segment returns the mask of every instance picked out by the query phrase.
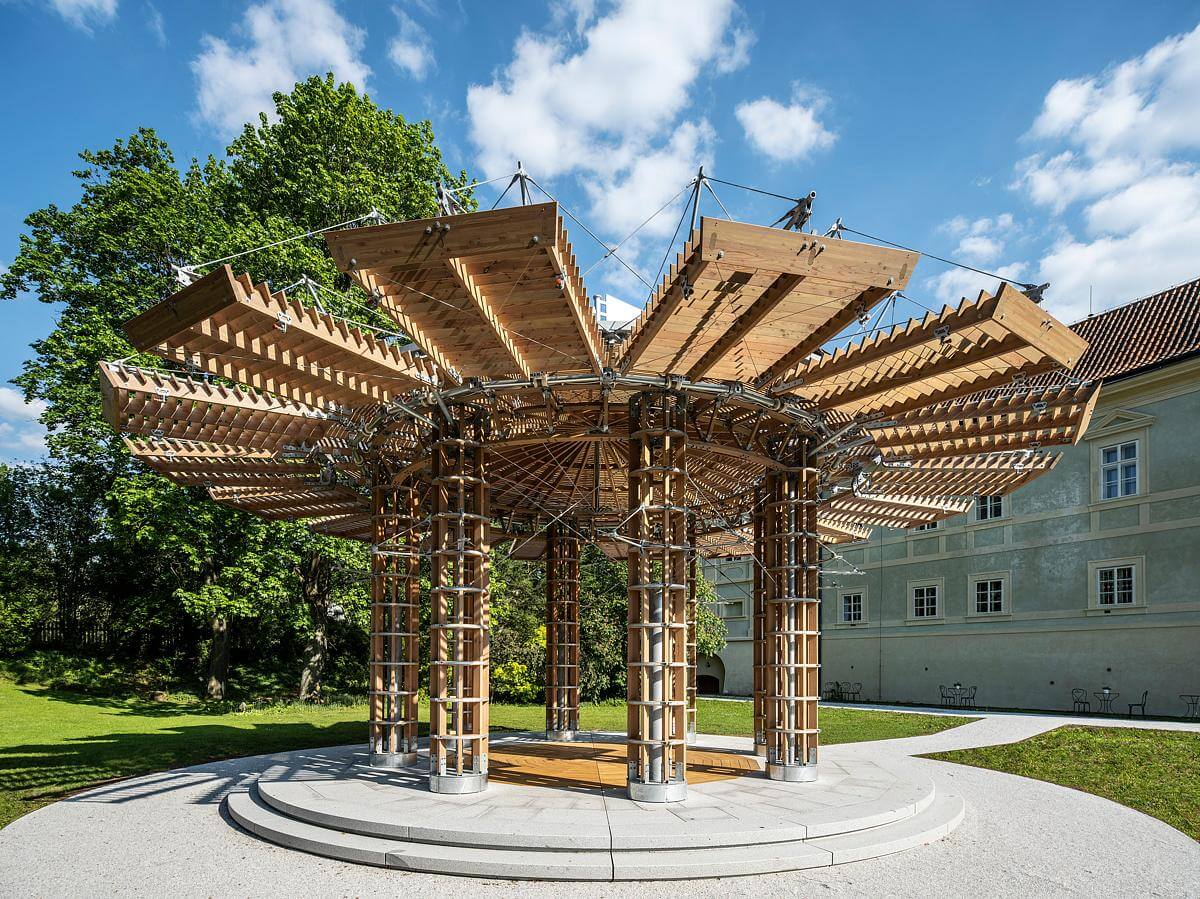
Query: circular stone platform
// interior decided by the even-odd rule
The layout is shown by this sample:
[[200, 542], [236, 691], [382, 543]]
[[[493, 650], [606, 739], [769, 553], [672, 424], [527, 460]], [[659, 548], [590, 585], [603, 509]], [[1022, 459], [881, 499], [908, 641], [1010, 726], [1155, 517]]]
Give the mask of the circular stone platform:
[[320, 767], [267, 771], [249, 792], [230, 794], [226, 801], [230, 816], [247, 831], [281, 845], [343, 860], [425, 872], [503, 878], [582, 880], [642, 880], [750, 875], [823, 866], [888, 854], [942, 838], [962, 820], [963, 802], [957, 795], [936, 795], [931, 781], [866, 759], [822, 760], [818, 782], [797, 785], [767, 780], [754, 754], [701, 745], [689, 750], [688, 799], [668, 805], [639, 803], [625, 797], [625, 749], [616, 736], [580, 734], [575, 743], [544, 743], [534, 734], [492, 738], [488, 791], [469, 795], [432, 794], [424, 766], [392, 771], [368, 768], [366, 752], [347, 748]]

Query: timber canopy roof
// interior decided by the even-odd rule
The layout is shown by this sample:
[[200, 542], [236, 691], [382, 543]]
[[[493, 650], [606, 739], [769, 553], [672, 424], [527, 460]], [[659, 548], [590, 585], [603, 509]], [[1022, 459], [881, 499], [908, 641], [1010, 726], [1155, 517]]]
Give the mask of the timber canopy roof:
[[335, 263], [402, 332], [402, 340], [384, 338], [221, 265], [125, 325], [133, 347], [176, 364], [170, 373], [105, 362], [100, 367], [106, 416], [135, 456], [178, 484], [205, 487], [214, 500], [270, 518], [306, 520], [319, 533], [370, 539], [369, 483], [381, 464], [393, 475], [425, 472], [431, 415], [446, 403], [473, 403], [488, 414], [492, 509], [503, 532], [535, 533], [554, 517], [567, 515], [611, 541], [627, 513], [628, 400], [640, 390], [662, 388], [688, 394], [688, 489], [705, 552], [737, 552], [755, 504], [755, 487], [765, 469], [785, 465], [780, 448], [802, 434], [818, 449], [823, 484], [817, 522], [828, 543], [863, 538], [873, 526], [910, 527], [962, 512], [973, 494], [1009, 492], [1055, 466], [1053, 447], [1076, 443], [1087, 426], [1099, 385], [1066, 376], [1085, 354], [1088, 343], [1011, 285], [895, 327], [872, 330], [827, 351], [832, 339], [851, 337], [874, 309], [909, 283], [920, 255], [912, 251], [702, 217], [627, 334], [604, 333], [595, 317], [556, 202], [328, 232], [325, 237]]

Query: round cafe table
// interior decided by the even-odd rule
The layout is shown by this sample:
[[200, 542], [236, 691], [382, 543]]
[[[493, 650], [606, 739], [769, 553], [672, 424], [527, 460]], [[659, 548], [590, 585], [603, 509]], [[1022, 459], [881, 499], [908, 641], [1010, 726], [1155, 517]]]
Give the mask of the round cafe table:
[[1188, 720], [1200, 720], [1200, 694], [1180, 694], [1180, 698], [1186, 702], [1188, 707], [1184, 717]]
[[1099, 713], [1103, 714], [1107, 713], [1111, 714], [1113, 712], [1112, 705], [1113, 701], [1119, 697], [1120, 693], [1115, 691], [1111, 691], [1106, 693], [1101, 691], [1093, 694], [1099, 701]]

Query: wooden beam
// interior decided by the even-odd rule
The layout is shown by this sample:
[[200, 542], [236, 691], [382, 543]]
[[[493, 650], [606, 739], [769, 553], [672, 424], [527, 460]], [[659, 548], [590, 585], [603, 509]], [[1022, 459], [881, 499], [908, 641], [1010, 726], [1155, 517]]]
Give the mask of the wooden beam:
[[547, 246], [546, 251], [556, 272], [563, 278], [564, 291], [567, 301], [568, 309], [580, 338], [587, 350], [588, 360], [594, 372], [599, 374], [603, 366], [595, 323], [591, 319], [585, 288], [576, 270], [569, 272], [557, 246]]
[[[623, 372], [634, 366], [656, 336], [685, 299], [681, 277], [676, 277], [648, 304], [646, 310], [636, 326], [618, 363], [619, 369]], [[696, 282], [710, 264], [702, 260], [697, 252], [692, 254], [680, 269], [679, 276], [686, 276], [689, 284]]]
[[530, 373], [530, 368], [513, 342], [511, 337], [476, 284], [466, 264], [461, 258], [452, 257], [446, 260], [448, 268], [457, 284], [465, 293], [473, 305], [480, 318], [498, 342], [506, 351], [521, 374], [528, 377]]
[[725, 267], [742, 271], [763, 270], [807, 276], [812, 275], [857, 285], [862, 289], [873, 287], [899, 290], [905, 287], [919, 258], [919, 253], [767, 227], [704, 217], [701, 221], [701, 260], [707, 262], [718, 262]]
[[754, 382], [757, 388], [762, 389], [769, 386], [821, 348], [824, 344], [833, 339], [844, 329], [858, 320], [860, 315], [870, 311], [881, 301], [895, 292], [888, 288], [868, 288], [841, 308], [823, 325], [814, 330], [811, 334], [766, 369]]
[[753, 331], [779, 303], [788, 297], [805, 278], [801, 275], [785, 273], [778, 276], [772, 284], [759, 297], [705, 353], [687, 372], [686, 377], [691, 380], [698, 380], [702, 377]]

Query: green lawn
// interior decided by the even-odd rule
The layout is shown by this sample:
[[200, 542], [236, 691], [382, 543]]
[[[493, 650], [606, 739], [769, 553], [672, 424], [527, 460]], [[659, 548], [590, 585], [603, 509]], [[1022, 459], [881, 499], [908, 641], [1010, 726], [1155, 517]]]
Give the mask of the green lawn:
[[[366, 704], [322, 707], [291, 705], [237, 712], [187, 699], [164, 702], [96, 696], [0, 679], [0, 827], [32, 810], [85, 787], [109, 780], [231, 757], [365, 741]], [[907, 736], [936, 732], [971, 720], [965, 718], [836, 709], [822, 710], [822, 741], [826, 744]], [[750, 734], [751, 712], [749, 703], [701, 700], [698, 714], [703, 732], [736, 735]], [[542, 707], [492, 705], [492, 729], [536, 730], [544, 726]], [[588, 730], [624, 730], [626, 712], [623, 705], [585, 706], [581, 725]]]
[[926, 757], [1001, 771], [1054, 783], [1105, 797], [1158, 818], [1200, 841], [1200, 734], [1174, 731], [1067, 726], [1012, 744], [931, 754]]

